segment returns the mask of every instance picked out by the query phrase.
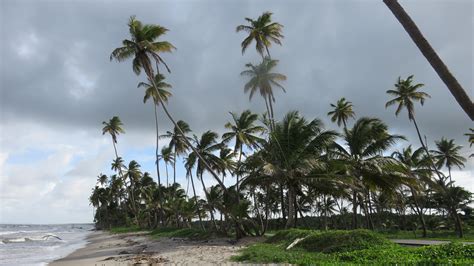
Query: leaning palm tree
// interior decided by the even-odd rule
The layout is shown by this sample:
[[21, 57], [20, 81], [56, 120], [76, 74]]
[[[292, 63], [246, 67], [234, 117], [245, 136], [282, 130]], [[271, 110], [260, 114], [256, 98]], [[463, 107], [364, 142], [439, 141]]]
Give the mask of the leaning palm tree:
[[236, 27], [236, 32], [244, 31], [250, 34], [245, 38], [241, 44], [243, 54], [250, 44], [254, 41], [256, 42], [256, 49], [259, 54], [264, 58], [264, 48], [269, 58], [270, 56], [269, 48], [272, 42], [281, 45], [281, 39], [285, 37], [281, 33], [283, 27], [284, 26], [276, 22], [272, 22], [271, 18], [272, 14], [271, 12], [265, 12], [255, 20], [248, 18], [244, 19], [251, 25], [240, 25]]
[[116, 158], [119, 158], [116, 146], [117, 141], [117, 137], [120, 133], [124, 133], [126, 132], [122, 129], [123, 124], [118, 116], [114, 116], [113, 118], [109, 120], [109, 122], [104, 121], [101, 123], [105, 126], [102, 129], [103, 136], [107, 133], [111, 135], [113, 143], [114, 150], [115, 152]]
[[448, 88], [460, 106], [470, 118], [472, 120], [474, 120], [474, 104], [469, 97], [469, 96], [435, 51], [423, 35], [415, 23], [398, 2], [397, 0], [383, 0], [383, 1], [401, 24], [422, 53], [431, 65], [438, 75]]
[[334, 108], [333, 111], [328, 112], [327, 116], [331, 116], [331, 120], [334, 124], [335, 121], [339, 127], [343, 124], [344, 128], [348, 128], [347, 127], [346, 123], [349, 118], [355, 118], [355, 114], [353, 110], [353, 107], [352, 102], [348, 101], [343, 97], [344, 98], [339, 99], [336, 104], [330, 104], [330, 106]]
[[464, 167], [464, 163], [467, 160], [462, 156], [459, 153], [462, 148], [462, 146], [454, 144], [454, 139], [447, 140], [444, 136], [440, 141], [435, 142], [437, 150], [432, 150], [433, 155], [433, 159], [435, 160], [437, 168], [439, 169], [444, 166], [446, 166], [448, 170], [448, 174], [450, 182], [452, 181], [451, 174], [451, 170], [453, 166], [457, 166], [460, 170]]
[[234, 152], [239, 154], [237, 165], [236, 178], [236, 190], [239, 194], [239, 178], [243, 152], [243, 148], [253, 149], [258, 148], [259, 144], [264, 140], [256, 135], [261, 134], [266, 130], [261, 126], [255, 125], [255, 123], [258, 119], [258, 115], [253, 113], [249, 110], [244, 110], [239, 117], [234, 113], [230, 113], [232, 117], [233, 121], [225, 124], [225, 128], [231, 131], [223, 133], [222, 137], [223, 143], [228, 143], [235, 139]]
[[254, 65], [250, 63], [245, 65], [247, 70], [241, 72], [242, 76], [249, 76], [249, 81], [245, 84], [244, 89], [245, 93], [249, 92], [249, 100], [251, 100], [254, 94], [258, 91], [265, 101], [267, 112], [271, 122], [274, 120], [273, 104], [272, 104], [275, 100], [273, 89], [274, 86], [281, 88], [285, 92], [286, 92], [283, 86], [278, 82], [287, 80], [287, 78], [285, 75], [278, 73], [273, 73], [272, 70], [278, 65], [278, 60], [273, 60], [266, 56], [259, 65]]
[[[132, 69], [138, 76], [143, 68], [149, 81], [157, 91], [158, 88], [154, 80], [155, 75], [155, 71], [153, 67], [154, 62], [156, 65], [156, 71], [159, 72], [158, 64], [163, 64], [169, 72], [171, 71], [159, 53], [170, 52], [176, 48], [170, 43], [166, 41], [155, 41], [160, 37], [166, 33], [169, 30], [159, 25], [147, 24], [143, 24], [133, 16], [130, 19], [128, 24], [131, 40], [126, 39], [122, 42], [123, 46], [117, 48], [111, 53], [110, 60], [115, 59], [120, 62], [129, 59], [133, 57], [132, 64]], [[165, 113], [169, 119], [182, 135], [184, 134], [164, 104], [164, 102], [159, 93], [156, 93], [157, 97]], [[221, 181], [218, 176], [204, 160], [203, 162], [206, 167], [214, 178], [223, 189], [225, 191], [227, 191], [226, 187]], [[194, 152], [196, 150], [186, 138], [185, 141]], [[201, 157], [198, 153], [197, 156]]]

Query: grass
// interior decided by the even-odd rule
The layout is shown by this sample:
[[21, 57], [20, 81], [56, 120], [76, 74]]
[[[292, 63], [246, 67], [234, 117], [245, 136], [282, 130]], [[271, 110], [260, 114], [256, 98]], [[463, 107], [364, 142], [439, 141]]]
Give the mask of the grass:
[[153, 230], [150, 234], [151, 238], [173, 237], [186, 238], [196, 240], [203, 240], [211, 238], [217, 236], [214, 232], [206, 231], [200, 230], [202, 229], [188, 228], [161, 228]]
[[127, 233], [143, 231], [147, 231], [144, 229], [139, 228], [141, 227], [136, 226], [133, 226], [129, 227], [114, 227], [108, 230], [114, 234]]
[[[414, 248], [404, 247], [394, 244], [379, 234], [365, 230], [345, 231], [331, 231], [325, 232], [310, 230], [292, 229], [277, 232], [264, 243], [254, 244], [242, 250], [240, 255], [233, 257], [233, 261], [255, 263], [287, 263], [301, 265], [319, 265], [323, 264], [362, 265], [369, 264], [376, 265], [413, 264], [417, 265], [440, 264], [474, 264], [474, 245], [463, 245], [459, 243], [452, 243], [444, 245]], [[290, 250], [285, 248], [296, 239], [307, 237]]]

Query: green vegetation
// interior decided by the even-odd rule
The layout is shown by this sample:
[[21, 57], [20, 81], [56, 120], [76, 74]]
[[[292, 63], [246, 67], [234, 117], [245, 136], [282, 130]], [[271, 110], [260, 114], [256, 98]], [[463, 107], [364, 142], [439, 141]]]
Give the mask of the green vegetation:
[[143, 231], [145, 230], [137, 226], [132, 226], [130, 227], [113, 227], [109, 229], [110, 232], [115, 234], [128, 233]]
[[[365, 230], [324, 232], [309, 230], [294, 229], [278, 232], [265, 243], [256, 244], [243, 249], [240, 255], [234, 257], [234, 261], [256, 263], [288, 263], [302, 265], [309, 265], [333, 263], [344, 264], [376, 264], [380, 265], [391, 264], [470, 264], [474, 263], [474, 245], [463, 245], [459, 242], [436, 246], [429, 246], [416, 248], [410, 247], [404, 247], [394, 244], [379, 234]], [[303, 237], [307, 237], [288, 251], [287, 246], [295, 240]]]
[[[223, 127], [196, 133], [187, 122], [175, 119], [168, 109], [168, 101], [172, 96], [171, 89], [178, 89], [169, 84], [162, 68], [172, 74], [161, 54], [176, 51], [172, 43], [161, 40], [169, 30], [162, 26], [143, 23], [131, 16], [128, 25], [129, 35], [109, 58], [121, 62], [130, 59], [135, 75], [145, 74], [138, 86], [145, 89], [144, 102], [152, 102], [156, 132], [156, 179], [149, 172], [142, 172], [140, 164], [134, 160], [125, 162], [118, 151], [119, 138], [126, 131], [118, 115], [103, 124], [102, 133], [111, 136], [115, 157], [112, 162], [110, 174], [100, 174], [89, 200], [95, 208], [95, 221], [98, 228], [112, 228], [112, 232], [126, 232], [143, 229], [152, 230], [152, 237], [184, 237], [204, 239], [217, 234], [242, 236], [263, 236], [270, 230], [277, 232], [266, 243], [253, 246], [245, 250], [240, 258], [246, 260], [255, 256], [254, 262], [286, 262], [306, 264], [317, 261], [368, 262], [371, 258], [380, 262], [394, 263], [405, 259], [410, 262], [439, 261], [450, 259], [461, 261], [463, 252], [469, 252], [470, 248], [456, 245], [408, 250], [393, 244], [376, 232], [395, 238], [410, 237], [408, 232], [426, 237], [453, 239], [453, 235], [471, 238], [474, 224], [471, 192], [456, 184], [456, 178], [451, 171], [453, 167], [462, 169], [466, 160], [460, 152], [461, 146], [446, 137], [429, 145], [416, 121], [415, 108], [417, 103], [423, 104], [431, 96], [424, 91], [424, 84], [416, 83], [413, 75], [399, 79], [387, 93], [391, 97], [384, 106], [395, 106], [395, 116], [405, 111], [418, 136], [419, 148], [403, 136], [395, 134], [387, 123], [376, 117], [359, 117], [356, 113], [357, 107], [343, 97], [334, 104], [328, 104], [330, 120], [340, 126], [338, 130], [330, 130], [318, 113], [308, 119], [297, 111], [276, 109], [277, 94], [287, 91], [283, 84], [287, 78], [278, 68], [283, 63], [269, 55], [273, 44], [283, 45], [283, 25], [273, 21], [272, 12], [265, 12], [256, 19], [246, 18], [246, 24], [237, 26], [236, 30], [247, 34], [241, 43], [242, 53], [254, 43], [258, 54], [257, 61], [246, 64], [241, 74], [245, 81], [243, 90], [252, 101], [256, 92], [261, 96], [263, 114], [247, 110], [230, 113], [229, 121], [221, 121]], [[163, 114], [170, 120], [172, 127], [160, 131], [158, 119]], [[283, 249], [297, 238], [306, 238], [289, 251]], [[164, 162], [167, 183], [161, 181]], [[210, 186], [205, 175], [211, 176], [216, 185]], [[184, 176], [177, 176], [177, 167], [183, 167]], [[280, 230], [304, 226], [312, 230], [293, 229], [288, 231]], [[185, 178], [188, 186], [176, 182]], [[168, 166], [172, 167], [173, 176], [171, 180]], [[445, 236], [447, 229], [453, 233]]]

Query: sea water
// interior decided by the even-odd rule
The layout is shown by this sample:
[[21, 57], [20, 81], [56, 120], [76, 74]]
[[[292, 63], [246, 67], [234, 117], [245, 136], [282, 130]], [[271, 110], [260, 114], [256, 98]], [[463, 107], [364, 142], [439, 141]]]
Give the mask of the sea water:
[[66, 256], [76, 250], [86, 245], [86, 238], [93, 228], [93, 224], [73, 224], [51, 225], [31, 225], [9, 224], [0, 224], [0, 265], [46, 265], [52, 261]]

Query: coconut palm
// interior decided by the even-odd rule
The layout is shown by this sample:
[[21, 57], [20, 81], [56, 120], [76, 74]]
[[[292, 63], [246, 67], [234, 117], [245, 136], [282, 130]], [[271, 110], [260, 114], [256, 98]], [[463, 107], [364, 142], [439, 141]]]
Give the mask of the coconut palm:
[[184, 155], [189, 149], [189, 141], [191, 138], [185, 135], [191, 132], [189, 125], [185, 121], [179, 120], [173, 130], [174, 131], [168, 131], [163, 135], [159, 137], [166, 138], [170, 138], [169, 144], [169, 148], [173, 150], [173, 182], [176, 183], [176, 163], [178, 156]]
[[[160, 54], [164, 52], [170, 52], [176, 48], [170, 43], [166, 41], [155, 41], [160, 37], [166, 33], [169, 30], [159, 25], [147, 24], [143, 24], [133, 16], [130, 19], [128, 24], [131, 40], [126, 39], [122, 42], [123, 46], [115, 49], [111, 54], [110, 60], [116, 59], [118, 62], [124, 61], [133, 57], [132, 64], [132, 69], [138, 76], [143, 68], [150, 82], [157, 91], [158, 89], [154, 79], [155, 75], [152, 62], [156, 64], [156, 71], [159, 72], [158, 65], [163, 64], [170, 73], [170, 70]], [[184, 133], [169, 112], [162, 99], [160, 93], [157, 93], [156, 95], [165, 113], [169, 119], [178, 130], [180, 134], [184, 136]], [[227, 190], [225, 186], [221, 181], [218, 176], [204, 160], [204, 164], [214, 178], [225, 191]], [[190, 148], [195, 151], [195, 149], [187, 139], [184, 139]], [[196, 155], [200, 157], [200, 153]]]
[[[428, 158], [432, 159], [427, 147], [423, 140], [418, 126], [416, 121], [415, 116], [414, 102], [418, 101], [422, 106], [426, 98], [430, 98], [430, 95], [424, 92], [418, 90], [425, 85], [420, 83], [416, 84], [413, 84], [413, 75], [411, 75], [406, 79], [404, 80], [399, 77], [394, 89], [387, 90], [387, 94], [395, 97], [395, 98], [387, 102], [385, 106], [387, 108], [393, 105], [398, 105], [395, 113], [397, 117], [403, 108], [407, 110], [409, 120], [412, 121], [415, 127], [420, 143], [425, 151]], [[430, 160], [432, 168], [437, 174], [439, 179], [442, 179], [441, 175], [434, 164], [433, 160]]]
[[166, 104], [172, 95], [168, 90], [172, 87], [172, 86], [164, 81], [165, 77], [161, 74], [155, 74], [154, 81], [157, 87], [156, 90], [154, 86], [144, 82], [140, 82], [137, 87], [143, 87], [146, 89], [145, 94], [143, 101], [145, 104], [149, 99], [153, 99], [154, 107], [154, 112], [156, 132], [156, 148], [155, 152], [156, 156], [156, 165], [158, 181], [158, 185], [161, 186], [161, 180], [159, 168], [159, 127], [158, 122], [157, 107], [160, 103], [159, 98], [158, 100], [157, 91], [160, 95], [160, 97]]
[[352, 179], [352, 187], [353, 193], [352, 197], [353, 217], [352, 225], [354, 229], [357, 228], [357, 207], [359, 202], [365, 211], [369, 226], [373, 227], [370, 215], [368, 215], [367, 206], [363, 205], [362, 196], [369, 193], [369, 188], [379, 187], [384, 188], [390, 187], [392, 188], [398, 185], [392, 180], [384, 175], [382, 171], [382, 167], [393, 162], [393, 159], [383, 156], [382, 153], [394, 145], [399, 140], [405, 137], [398, 135], [393, 135], [388, 133], [388, 126], [379, 119], [363, 117], [357, 120], [351, 129], [345, 129], [343, 136], [346, 148], [340, 145], [336, 144], [334, 153], [345, 166], [345, 171]]
[[109, 122], [104, 121], [101, 123], [105, 126], [101, 129], [104, 136], [107, 132], [111, 136], [116, 158], [119, 158], [116, 146], [117, 140], [118, 135], [126, 132], [122, 129], [123, 124], [118, 116], [113, 116], [109, 121]]
[[406, 175], [404, 176], [417, 182], [414, 184], [407, 184], [410, 189], [415, 207], [414, 208], [420, 219], [422, 227], [423, 233], [423, 237], [427, 236], [426, 224], [423, 213], [423, 206], [420, 205], [418, 191], [423, 189], [425, 184], [432, 185], [431, 176], [431, 171], [427, 168], [426, 159], [423, 155], [424, 151], [421, 147], [413, 151], [412, 146], [410, 145], [401, 151], [392, 152], [392, 156], [400, 162], [400, 164], [395, 166], [393, 169], [398, 174]]
[[330, 106], [334, 108], [333, 111], [328, 112], [327, 116], [331, 116], [331, 120], [332, 122], [336, 122], [339, 127], [343, 124], [344, 128], [348, 128], [347, 127], [346, 123], [349, 118], [354, 118], [355, 120], [355, 114], [353, 110], [353, 107], [352, 102], [348, 101], [343, 97], [343, 98], [339, 99], [336, 104], [330, 104]]
[[244, 18], [250, 25], [240, 25], [236, 27], [236, 32], [244, 31], [250, 34], [245, 38], [241, 44], [243, 54], [250, 44], [254, 41], [256, 42], [256, 49], [259, 54], [264, 58], [264, 48], [268, 56], [270, 56], [269, 47], [271, 46], [272, 42], [281, 45], [281, 39], [285, 37], [281, 33], [283, 27], [284, 26], [276, 22], [272, 22], [272, 12], [265, 12], [255, 20], [248, 18]]
[[231, 131], [223, 133], [222, 138], [223, 142], [227, 144], [235, 139], [234, 152], [239, 154], [237, 165], [238, 169], [236, 175], [236, 188], [238, 194], [239, 190], [239, 181], [241, 162], [242, 162], [243, 148], [254, 149], [258, 147], [260, 142], [261, 144], [264, 140], [256, 135], [261, 134], [265, 131], [264, 127], [256, 125], [255, 124], [258, 119], [258, 115], [253, 113], [249, 110], [245, 110], [238, 116], [237, 114], [230, 112], [233, 121], [225, 124], [225, 128]]
[[169, 177], [168, 166], [169, 164], [173, 164], [174, 166], [174, 161], [175, 161], [174, 157], [172, 153], [172, 148], [169, 146], [163, 146], [161, 152], [161, 156], [160, 156], [163, 160], [165, 164], [166, 174], [166, 186], [169, 186]]
[[458, 103], [469, 117], [474, 121], [474, 104], [471, 100], [466, 92], [437, 54], [423, 35], [415, 23], [406, 12], [397, 0], [383, 0], [383, 1], [402, 25], [411, 38], [417, 46], [439, 76], [448, 88]]
[[285, 184], [288, 190], [288, 217], [286, 227], [295, 227], [295, 208], [296, 194], [302, 181], [310, 177], [314, 171], [319, 171], [325, 168], [325, 163], [321, 160], [323, 151], [333, 144], [337, 134], [333, 131], [324, 130], [322, 121], [318, 119], [308, 121], [304, 118], [300, 116], [298, 112], [294, 111], [288, 113], [284, 118], [282, 122], [276, 123], [274, 129], [270, 134], [268, 143], [265, 144], [262, 156], [264, 163], [263, 168], [266, 173]]
[[451, 170], [453, 166], [457, 166], [460, 170], [464, 167], [464, 163], [467, 160], [459, 154], [459, 153], [462, 148], [462, 146], [457, 145], [454, 143], [454, 139], [447, 140], [444, 136], [440, 141], [435, 142], [437, 150], [432, 150], [434, 160], [435, 160], [437, 168], [439, 169], [445, 166], [448, 168], [448, 176], [451, 183]]
[[273, 87], [281, 88], [285, 92], [286, 92], [283, 86], [278, 82], [285, 81], [287, 77], [285, 75], [278, 73], [272, 73], [273, 69], [277, 66], [279, 60], [273, 60], [266, 56], [260, 64], [256, 65], [249, 63], [245, 65], [248, 69], [241, 72], [241, 75], [249, 77], [249, 81], [245, 84], [244, 89], [245, 93], [249, 92], [249, 100], [251, 100], [254, 94], [258, 91], [265, 101], [267, 112], [271, 122], [274, 120], [273, 104], [275, 101], [275, 99], [273, 91]]

